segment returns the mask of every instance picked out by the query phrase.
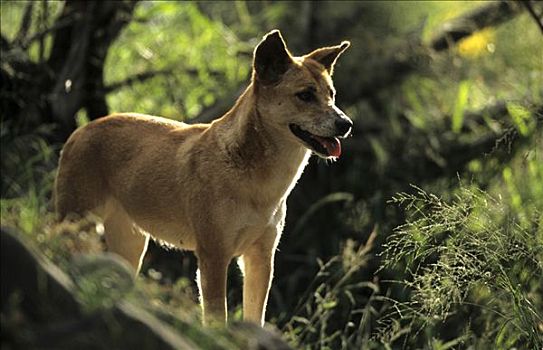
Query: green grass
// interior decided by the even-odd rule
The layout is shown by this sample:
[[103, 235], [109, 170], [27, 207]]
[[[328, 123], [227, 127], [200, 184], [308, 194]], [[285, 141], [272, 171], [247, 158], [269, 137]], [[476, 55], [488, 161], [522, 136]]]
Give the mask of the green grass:
[[408, 278], [400, 282], [411, 291], [409, 301], [395, 303], [404, 319], [410, 320], [413, 329], [419, 331], [463, 314], [466, 324], [470, 323], [482, 329], [483, 333], [477, 341], [490, 347], [505, 349], [513, 347], [524, 348], [540, 348], [543, 344], [541, 336], [543, 320], [543, 302], [541, 298], [543, 281], [542, 199], [533, 198], [535, 202], [523, 204], [532, 207], [529, 216], [521, 220], [521, 214], [501, 197], [495, 197], [479, 189], [462, 184], [450, 202], [417, 188], [415, 193], [400, 193], [392, 201], [405, 208], [410, 214], [407, 222], [398, 228], [388, 241], [384, 255], [388, 267], [403, 266], [408, 272]]
[[319, 260], [320, 269], [312, 283], [307, 290], [306, 297], [301, 299], [292, 316], [283, 328], [284, 335], [296, 349], [318, 349], [361, 348], [365, 349], [374, 348], [377, 344], [370, 336], [371, 323], [373, 316], [377, 313], [375, 300], [379, 300], [379, 286], [371, 281], [360, 280], [359, 272], [365, 267], [371, 257], [371, 252], [376, 235], [375, 230], [364, 245], [350, 240], [345, 243], [340, 255], [334, 257], [325, 263]]

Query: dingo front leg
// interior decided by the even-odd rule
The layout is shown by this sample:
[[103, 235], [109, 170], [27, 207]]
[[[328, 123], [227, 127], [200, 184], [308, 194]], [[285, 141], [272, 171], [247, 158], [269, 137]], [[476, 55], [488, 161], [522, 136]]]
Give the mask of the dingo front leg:
[[203, 322], [205, 326], [214, 325], [224, 325], [227, 320], [226, 287], [227, 271], [231, 258], [222, 256], [220, 251], [212, 253], [217, 254], [208, 254], [197, 251], [199, 272], [198, 285], [199, 289], [203, 314]]
[[243, 294], [243, 308], [244, 320], [254, 322], [263, 326], [268, 295], [273, 275], [273, 265], [275, 246], [275, 239], [269, 239], [272, 237], [266, 236], [253, 244], [242, 256], [242, 267], [244, 275]]

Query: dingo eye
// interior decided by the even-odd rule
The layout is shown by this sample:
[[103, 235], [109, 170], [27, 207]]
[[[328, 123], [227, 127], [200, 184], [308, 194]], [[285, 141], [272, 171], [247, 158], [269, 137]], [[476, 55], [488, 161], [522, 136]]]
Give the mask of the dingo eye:
[[306, 90], [296, 93], [296, 97], [300, 100], [306, 102], [312, 102], [316, 100], [316, 96], [315, 95], [312, 91]]

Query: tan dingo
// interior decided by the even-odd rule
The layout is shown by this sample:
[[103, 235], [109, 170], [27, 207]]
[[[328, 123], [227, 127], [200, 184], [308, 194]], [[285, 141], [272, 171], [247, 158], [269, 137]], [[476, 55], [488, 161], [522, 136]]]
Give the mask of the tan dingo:
[[210, 124], [190, 125], [158, 117], [134, 114], [116, 114], [96, 120], [74, 132], [65, 145], [61, 157], [55, 188], [56, 208], [61, 220], [71, 213], [83, 215], [91, 211], [103, 220], [108, 249], [122, 256], [138, 271], [150, 236], [184, 250], [193, 250], [198, 258], [200, 275], [199, 284], [205, 324], [226, 322], [226, 282], [227, 268], [233, 257], [241, 256], [240, 265], [244, 273], [243, 302], [244, 319], [263, 325], [266, 304], [273, 273], [274, 253], [283, 229], [286, 211], [286, 199], [302, 172], [312, 151], [323, 158], [338, 158], [342, 152], [339, 138], [348, 136], [353, 123], [334, 103], [335, 92], [331, 78], [334, 64], [338, 56], [349, 46], [349, 41], [336, 46], [322, 48], [300, 57], [291, 56], [279, 32], [275, 30], [267, 34], [255, 49], [252, 82], [230, 111]]

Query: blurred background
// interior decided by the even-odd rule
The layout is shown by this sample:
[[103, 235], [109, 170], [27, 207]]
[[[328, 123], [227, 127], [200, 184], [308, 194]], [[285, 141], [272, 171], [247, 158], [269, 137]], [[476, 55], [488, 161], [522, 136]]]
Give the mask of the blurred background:
[[[543, 344], [543, 132], [543, 5], [537, 1], [340, 1], [181, 2], [177, 1], [1, 1], [1, 169], [2, 225], [12, 225], [43, 247], [40, 231], [52, 222], [51, 190], [60, 148], [74, 129], [108, 113], [129, 111], [158, 115], [190, 123], [211, 121], [226, 112], [249, 82], [253, 49], [268, 30], [280, 29], [292, 54], [301, 55], [319, 47], [350, 40], [353, 46], [340, 58], [334, 72], [338, 106], [355, 121], [353, 136], [344, 142], [343, 156], [332, 165], [313, 157], [288, 201], [287, 223], [276, 257], [276, 271], [266, 316], [295, 348], [310, 348], [540, 348]], [[195, 261], [192, 254], [168, 250], [153, 245], [145, 259], [143, 274], [164, 287], [195, 278]], [[233, 265], [229, 285], [229, 307], [234, 318], [240, 317], [241, 277]], [[184, 289], [195, 291], [192, 281]]]

